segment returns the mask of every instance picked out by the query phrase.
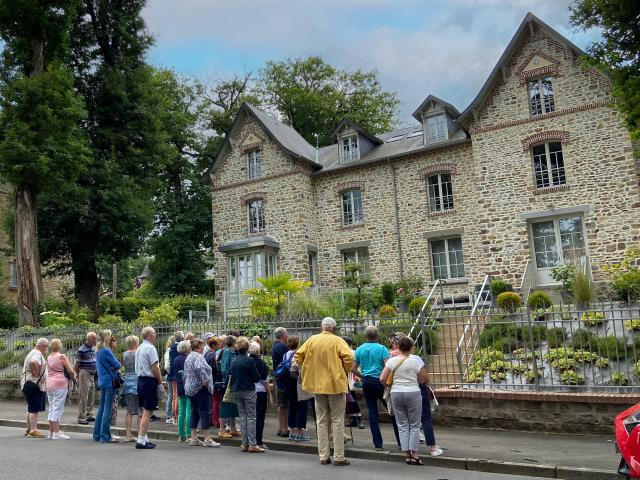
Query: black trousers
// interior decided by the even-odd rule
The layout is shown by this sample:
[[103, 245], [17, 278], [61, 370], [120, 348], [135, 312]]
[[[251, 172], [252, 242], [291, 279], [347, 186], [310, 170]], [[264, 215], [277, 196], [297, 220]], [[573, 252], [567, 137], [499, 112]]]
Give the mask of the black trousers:
[[263, 444], [263, 436], [264, 426], [267, 408], [267, 398], [268, 394], [265, 392], [257, 392], [256, 413], [256, 441], [257, 445]]

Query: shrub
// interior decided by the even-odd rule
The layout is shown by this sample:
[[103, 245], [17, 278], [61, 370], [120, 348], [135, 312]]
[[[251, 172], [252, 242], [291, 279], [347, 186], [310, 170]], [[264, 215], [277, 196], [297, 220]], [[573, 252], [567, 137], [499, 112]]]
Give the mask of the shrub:
[[568, 370], [561, 373], [561, 379], [563, 384], [568, 385], [585, 385], [585, 377], [576, 373], [574, 370]]
[[[419, 314], [425, 302], [425, 298], [420, 296], [419, 296], [415, 298], [409, 303], [408, 310], [411, 315], [416, 316]], [[428, 307], [424, 309], [427, 310]]]
[[522, 348], [513, 351], [512, 353], [513, 357], [521, 361], [529, 361], [533, 360], [534, 356], [538, 359], [541, 359], [541, 354], [537, 351], [533, 352], [530, 350], [526, 350]]
[[16, 350], [20, 350], [25, 348], [26, 344], [27, 343], [23, 340], [17, 340], [14, 345], [14, 349]]
[[574, 350], [573, 357], [577, 362], [590, 363], [596, 362], [601, 357], [596, 353], [587, 350], [577, 349], [579, 350]]
[[101, 326], [118, 326], [122, 324], [123, 322], [121, 317], [117, 315], [111, 314], [103, 314], [105, 315], [101, 315], [98, 319], [98, 324]]
[[144, 309], [141, 311], [138, 317], [135, 321], [135, 324], [139, 326], [153, 325], [172, 324], [177, 320], [178, 312], [170, 303], [164, 303], [150, 310]]
[[605, 324], [607, 320], [604, 312], [583, 312], [580, 318], [581, 320], [586, 326], [591, 327], [599, 326]]
[[571, 334], [571, 346], [575, 348], [586, 349], [591, 349], [595, 347], [597, 342], [597, 337], [587, 329], [578, 329]]
[[410, 276], [405, 276], [402, 280], [398, 282], [396, 290], [396, 297], [401, 301], [410, 301], [414, 298], [419, 295], [422, 290], [423, 286], [423, 280], [418, 277], [414, 275], [408, 275]]
[[626, 343], [624, 339], [613, 336], [608, 336], [604, 337], [597, 338], [596, 345], [597, 351], [600, 356], [608, 358], [611, 360], [617, 361], [626, 359], [627, 355]]
[[394, 305], [396, 297], [396, 286], [392, 283], [386, 282], [381, 284], [380, 289], [381, 291], [382, 301], [384, 305]]
[[589, 275], [581, 271], [576, 271], [573, 278], [572, 285], [571, 283], [573, 297], [576, 304], [582, 307], [587, 307], [592, 303], [594, 296], [594, 290], [592, 281]]
[[510, 365], [510, 369], [512, 373], [517, 374], [522, 374], [526, 372], [529, 369], [527, 364], [523, 363], [518, 363], [520, 364], [516, 364]]
[[566, 330], [561, 327], [556, 327], [547, 329], [546, 334], [546, 338], [549, 348], [556, 348], [561, 346], [564, 344], [566, 336]]
[[547, 309], [553, 306], [552, 298], [546, 293], [542, 291], [534, 291], [529, 294], [527, 301], [528, 306], [532, 310]]
[[500, 309], [505, 311], [509, 313], [515, 313], [521, 305], [521, 299], [519, 295], [513, 292], [504, 292], [497, 296], [497, 304]]
[[622, 273], [613, 279], [611, 286], [618, 300], [626, 302], [634, 302], [640, 300], [640, 269], [639, 269], [623, 273]]
[[18, 317], [18, 311], [17, 306], [0, 299], [0, 329], [12, 329], [17, 328], [19, 324]]
[[378, 313], [380, 318], [392, 318], [396, 316], [396, 310], [394, 306], [387, 304], [382, 306], [381, 306]]
[[566, 357], [560, 358], [551, 362], [551, 367], [561, 372], [567, 371], [571, 370], [572, 372], [576, 367], [577, 361], [573, 358]]
[[6, 349], [6, 342], [4, 340], [0, 340], [0, 351]]
[[611, 376], [611, 384], [613, 385], [620, 386], [624, 386], [629, 385], [629, 379], [627, 375], [625, 373], [621, 372], [614, 372]]
[[631, 332], [633, 331], [637, 332], [640, 331], [640, 319], [630, 319], [632, 320], [625, 321], [624, 324], [626, 329]]
[[609, 360], [608, 358], [600, 357], [596, 360], [595, 365], [597, 368], [604, 369], [609, 367]]
[[511, 290], [507, 282], [502, 279], [498, 278], [493, 280], [492, 280], [490, 284], [490, 288], [493, 298], [497, 298], [501, 293], [507, 292]]
[[510, 365], [503, 360], [497, 360], [495, 361], [490, 363], [488, 369], [492, 372], [502, 372], [510, 370]]
[[291, 314], [313, 318], [318, 317], [318, 318], [322, 317], [322, 303], [320, 299], [306, 292], [301, 292], [291, 295], [287, 303], [287, 311]]
[[486, 373], [483, 369], [469, 369], [467, 373], [466, 380], [467, 382], [472, 383], [480, 383], [484, 382], [484, 380]]
[[[536, 373], [533, 369], [527, 369], [523, 374], [524, 378], [526, 379], [527, 383], [531, 384], [535, 383]], [[537, 369], [537, 375], [538, 379], [539, 379], [543, 378], [544, 370], [542, 369]]]
[[493, 372], [495, 373], [491, 373], [490, 377], [493, 382], [500, 382], [505, 381], [507, 377], [506, 373], [502, 372]]

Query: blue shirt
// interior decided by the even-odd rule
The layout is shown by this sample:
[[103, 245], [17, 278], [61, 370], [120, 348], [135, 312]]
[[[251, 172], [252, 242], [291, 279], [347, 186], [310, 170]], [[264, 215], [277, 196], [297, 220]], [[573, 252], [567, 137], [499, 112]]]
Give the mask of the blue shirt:
[[379, 343], [368, 342], [356, 348], [355, 355], [355, 361], [359, 366], [363, 377], [368, 376], [379, 378], [385, 365], [386, 360], [388, 359], [390, 355], [388, 349], [383, 345]]
[[86, 370], [92, 372], [96, 372], [96, 351], [95, 347], [90, 346], [85, 343], [77, 350], [75, 358], [76, 358], [76, 364], [79, 365], [79, 370]]
[[105, 347], [106, 348], [101, 348], [97, 355], [98, 386], [100, 389], [107, 388], [112, 388], [112, 379], [115, 377], [114, 372], [120, 369], [121, 366], [110, 349]]
[[272, 346], [272, 364], [274, 372], [278, 367], [282, 361], [284, 356], [289, 350], [286, 344], [280, 341], [276, 341]]

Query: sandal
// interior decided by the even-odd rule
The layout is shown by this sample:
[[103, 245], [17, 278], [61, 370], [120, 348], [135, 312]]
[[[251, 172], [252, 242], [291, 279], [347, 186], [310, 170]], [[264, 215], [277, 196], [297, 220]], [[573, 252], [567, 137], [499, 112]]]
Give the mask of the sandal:
[[409, 465], [415, 465], [420, 466], [424, 465], [423, 461], [419, 458], [418, 458], [411, 456], [406, 459], [406, 463]]

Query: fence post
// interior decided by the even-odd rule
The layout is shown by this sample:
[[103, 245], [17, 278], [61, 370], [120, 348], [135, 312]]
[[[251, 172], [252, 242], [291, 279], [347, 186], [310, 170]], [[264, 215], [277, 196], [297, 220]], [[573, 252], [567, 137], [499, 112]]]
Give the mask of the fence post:
[[[534, 338], [531, 319], [531, 310], [527, 304], [526, 309], [529, 329], [530, 335], [529, 334], [530, 340], [530, 347], [532, 354], [533, 367], [534, 379], [535, 390], [540, 391], [539, 379], [538, 372], [536, 351], [534, 345]], [[542, 352], [542, 349], [539, 350]]]
[[188, 318], [189, 326], [189, 331], [193, 330], [192, 329], [193, 313], [193, 311], [191, 310], [189, 310]]
[[426, 339], [425, 332], [425, 318], [424, 311], [422, 308], [419, 314], [421, 332], [420, 333], [422, 337], [422, 348], [423, 358], [425, 366], [427, 365]]
[[210, 300], [207, 300], [206, 303], [206, 313], [207, 321], [210, 321]]

